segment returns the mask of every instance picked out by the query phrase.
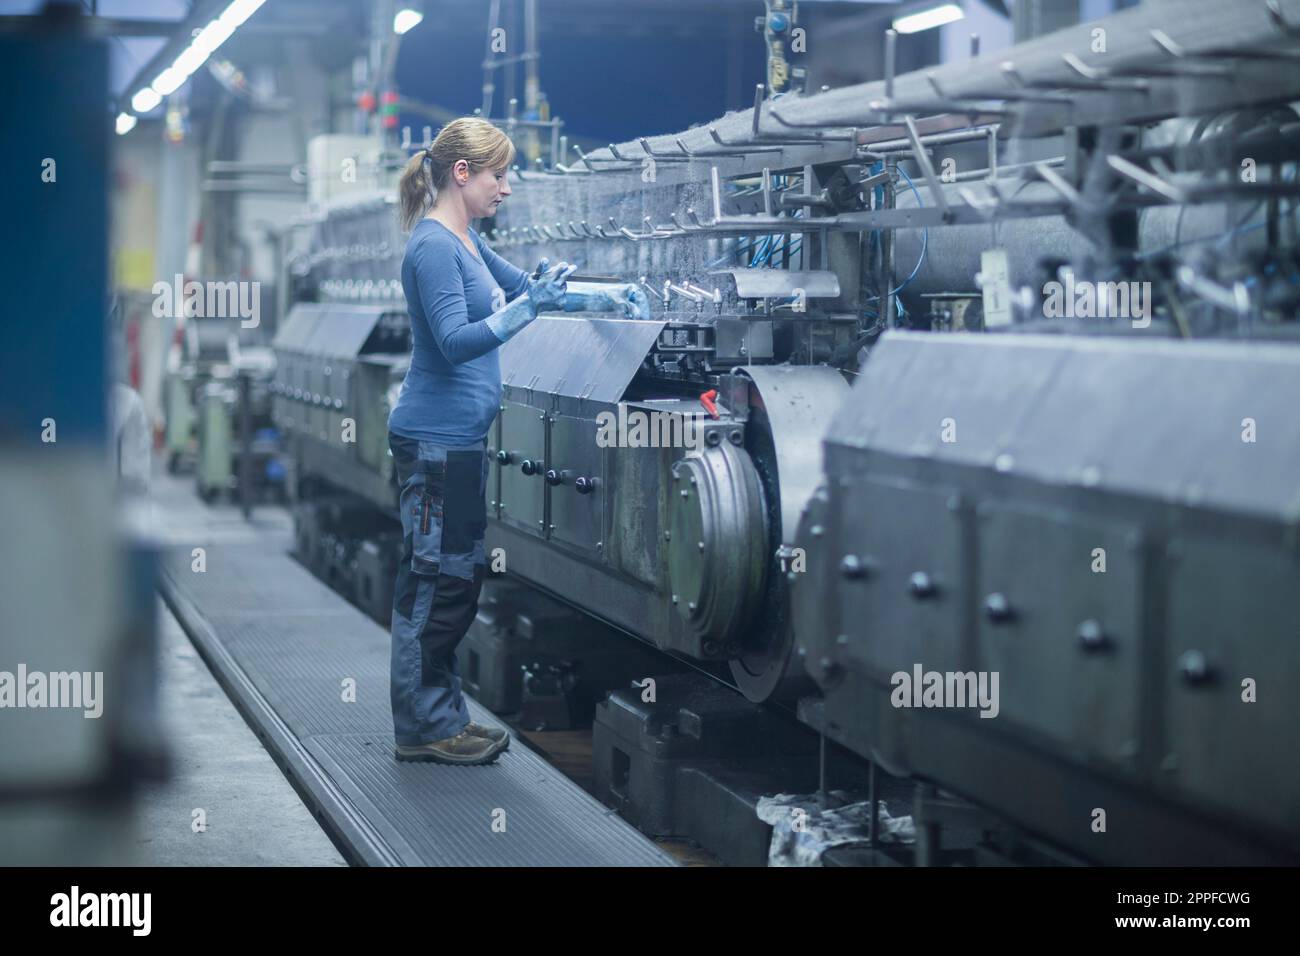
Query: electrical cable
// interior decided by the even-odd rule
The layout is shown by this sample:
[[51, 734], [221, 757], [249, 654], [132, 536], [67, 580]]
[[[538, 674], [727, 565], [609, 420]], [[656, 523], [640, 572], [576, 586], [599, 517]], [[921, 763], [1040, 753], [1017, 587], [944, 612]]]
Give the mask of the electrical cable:
[[[917, 263], [909, 275], [899, 286], [888, 293], [889, 296], [896, 296], [916, 277], [926, 257], [928, 246], [928, 227], [923, 229], [921, 251]], [[911, 189], [916, 199], [919, 208], [924, 208], [924, 204], [917, 188], [905, 171], [900, 167], [896, 167]], [[881, 296], [873, 296], [863, 301], [869, 302], [878, 300]], [[878, 234], [879, 230], [874, 230], [872, 236]]]

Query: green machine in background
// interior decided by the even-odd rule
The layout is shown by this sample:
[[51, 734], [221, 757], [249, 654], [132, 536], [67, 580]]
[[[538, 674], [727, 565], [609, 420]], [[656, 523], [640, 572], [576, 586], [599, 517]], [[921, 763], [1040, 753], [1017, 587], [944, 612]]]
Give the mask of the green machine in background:
[[199, 386], [193, 412], [197, 445], [195, 469], [196, 491], [203, 500], [211, 502], [226, 492], [246, 503], [258, 500], [285, 501], [285, 469], [280, 459], [280, 435], [271, 422], [270, 384], [274, 369], [274, 359], [268, 349], [238, 351], [230, 373]]
[[169, 358], [164, 384], [165, 441], [164, 454], [168, 473], [177, 474], [196, 466], [199, 454], [198, 437], [198, 410], [204, 388], [214, 380], [232, 380], [235, 374], [233, 355], [238, 354], [241, 331], [238, 321], [223, 317], [187, 316], [182, 321], [182, 331]]
[[[279, 436], [271, 422], [268, 386], [274, 375], [275, 357], [269, 348], [259, 344], [265, 329], [242, 329], [237, 319], [199, 316], [186, 318], [178, 347], [170, 359], [164, 386], [166, 424], [164, 453], [168, 471], [174, 475], [193, 467], [198, 495], [208, 503], [227, 493], [248, 502], [268, 498], [283, 500], [285, 470], [279, 458]], [[241, 495], [241, 479], [248, 481], [248, 496]]]
[[211, 381], [200, 388], [198, 404], [191, 413], [197, 425], [196, 489], [204, 501], [211, 501], [224, 491], [232, 489], [234, 485], [234, 469], [231, 462], [234, 452], [232, 419], [235, 412], [233, 407], [238, 401], [238, 391], [223, 381]]
[[165, 423], [164, 452], [168, 472], [174, 474], [180, 471], [184, 463], [191, 460], [196, 451], [196, 412], [194, 398], [196, 367], [192, 364], [186, 364], [166, 375], [164, 386], [164, 403]]

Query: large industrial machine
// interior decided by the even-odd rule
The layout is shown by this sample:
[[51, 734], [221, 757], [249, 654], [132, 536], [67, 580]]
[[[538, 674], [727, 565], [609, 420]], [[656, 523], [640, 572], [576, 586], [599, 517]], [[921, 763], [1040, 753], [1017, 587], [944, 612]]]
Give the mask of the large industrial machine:
[[[883, 81], [809, 95], [756, 93], [753, 108], [674, 135], [648, 137], [526, 172], [486, 235], [502, 255], [528, 267], [544, 256], [578, 263], [585, 281], [640, 282], [653, 299], [650, 319], [545, 315], [502, 348], [503, 396], [492, 432], [488, 548], [503, 554], [507, 573], [730, 682], [751, 701], [793, 706], [803, 722], [884, 770], [954, 793], [1071, 859], [1115, 863], [1295, 862], [1300, 856], [1300, 711], [1289, 688], [1299, 681], [1300, 368], [1295, 174], [1300, 138], [1300, 2], [1156, 1], [966, 61], [895, 77], [893, 33], [885, 37]], [[408, 322], [397, 279], [402, 247], [390, 199], [372, 195], [323, 208], [293, 266], [298, 299], [276, 339], [275, 417], [294, 450], [301, 548], [316, 568], [385, 620], [397, 550], [385, 417], [409, 353]]]

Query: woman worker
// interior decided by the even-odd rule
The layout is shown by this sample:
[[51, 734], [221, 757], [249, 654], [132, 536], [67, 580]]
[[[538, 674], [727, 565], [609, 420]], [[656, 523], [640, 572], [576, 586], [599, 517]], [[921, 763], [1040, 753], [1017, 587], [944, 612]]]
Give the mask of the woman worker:
[[502, 397], [497, 348], [545, 311], [615, 310], [629, 317], [648, 317], [648, 300], [636, 286], [624, 286], [608, 291], [570, 291], [565, 282], [575, 267], [562, 262], [548, 269], [545, 259], [531, 277], [493, 252], [470, 226], [472, 220], [490, 216], [511, 192], [506, 173], [515, 153], [509, 138], [485, 119], [461, 117], [443, 128], [430, 146], [416, 153], [400, 177], [399, 198], [402, 227], [410, 232], [400, 273], [411, 324], [413, 350], [409, 370], [389, 418], [389, 440], [399, 486], [404, 545], [396, 579], [392, 624], [391, 691], [397, 759], [485, 765], [509, 747], [509, 733], [469, 721], [455, 649], [475, 617], [485, 568], [487, 436]]

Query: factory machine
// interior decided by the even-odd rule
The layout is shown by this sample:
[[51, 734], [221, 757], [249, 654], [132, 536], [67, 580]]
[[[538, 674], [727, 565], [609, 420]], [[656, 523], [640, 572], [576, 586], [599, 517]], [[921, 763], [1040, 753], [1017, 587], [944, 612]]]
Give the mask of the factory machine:
[[[1173, 864], [1293, 862], [1300, 858], [1300, 563], [1300, 364], [1295, 203], [1300, 131], [1300, 2], [1152, 2], [980, 57], [895, 76], [893, 34], [886, 34], [883, 81], [809, 95], [756, 93], [753, 108], [677, 134], [638, 139], [526, 173], [486, 234], [501, 254], [527, 268], [544, 256], [576, 262], [585, 281], [640, 282], [652, 297], [651, 319], [545, 315], [501, 348], [504, 396], [492, 431], [488, 542], [513, 576], [732, 683], [749, 701], [793, 709], [804, 723], [893, 776], [916, 779], [917, 860], [934, 863], [948, 831], [963, 822], [1010, 824], [1022, 838], [977, 858]], [[300, 536], [383, 619], [397, 542], [364, 518], [396, 507], [383, 423], [408, 350], [392, 205], [375, 198], [324, 213], [299, 269], [316, 300], [297, 304], [277, 340], [277, 420], [298, 445]], [[596, 755], [598, 789], [627, 785], [627, 755]]]
[[[272, 426], [270, 386], [273, 378], [274, 355], [259, 331], [247, 334], [242, 349], [240, 319], [214, 316], [180, 316], [181, 332], [169, 353], [164, 388], [165, 416], [164, 452], [168, 471], [175, 474], [192, 466], [197, 493], [208, 503], [225, 494], [245, 500], [270, 497], [284, 498], [284, 471], [279, 456], [279, 437]], [[266, 317], [268, 326], [274, 327], [274, 315]]]
[[310, 568], [383, 622], [388, 621], [400, 541], [392, 464], [387, 442], [387, 416], [409, 364], [410, 332], [399, 276], [404, 241], [396, 224], [394, 195], [366, 191], [329, 199], [296, 226], [295, 235], [301, 244], [288, 260], [296, 302], [275, 337], [276, 373], [270, 387], [273, 424], [284, 434], [289, 460], [288, 484], [295, 492], [295, 522], [299, 555]]

